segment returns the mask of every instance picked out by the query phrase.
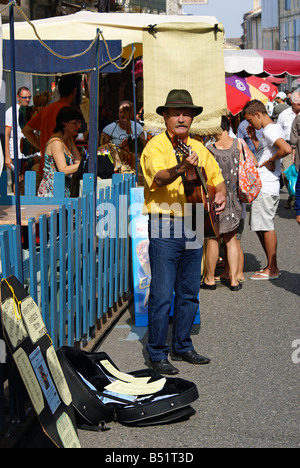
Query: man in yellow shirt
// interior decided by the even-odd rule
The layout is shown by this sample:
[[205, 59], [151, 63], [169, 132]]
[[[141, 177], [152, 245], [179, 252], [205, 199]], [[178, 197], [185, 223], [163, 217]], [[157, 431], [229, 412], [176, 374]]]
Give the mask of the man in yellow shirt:
[[[151, 270], [151, 281], [148, 308], [148, 342], [147, 349], [153, 369], [162, 374], [174, 375], [179, 372], [168, 360], [169, 348], [166, 343], [168, 328], [168, 320], [173, 300], [173, 291], [175, 291], [172, 347], [171, 359], [175, 361], [186, 361], [194, 365], [207, 364], [210, 360], [198, 354], [194, 349], [191, 337], [191, 331], [199, 306], [198, 294], [200, 289], [201, 275], [202, 246], [197, 240], [195, 231], [191, 239], [191, 231], [184, 226], [188, 211], [183, 178], [187, 171], [202, 165], [206, 172], [208, 185], [213, 186], [215, 191], [214, 199], [216, 216], [224, 210], [226, 203], [226, 187], [218, 165], [210, 152], [198, 141], [190, 138], [188, 134], [194, 117], [202, 112], [203, 108], [194, 105], [190, 93], [185, 90], [172, 90], [168, 95], [165, 105], [158, 107], [156, 112], [164, 117], [167, 131], [151, 139], [144, 149], [141, 159], [141, 164], [145, 180], [145, 198], [144, 211], [149, 214], [149, 254]], [[180, 159], [176, 156], [171, 140], [178, 136], [191, 150], [188, 156]]]

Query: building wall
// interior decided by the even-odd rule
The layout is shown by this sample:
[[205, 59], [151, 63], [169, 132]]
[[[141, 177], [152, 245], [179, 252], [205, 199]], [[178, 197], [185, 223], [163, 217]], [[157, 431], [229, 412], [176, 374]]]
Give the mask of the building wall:
[[262, 48], [262, 37], [261, 16], [261, 7], [253, 10], [245, 14], [244, 17], [243, 30], [244, 28], [243, 44], [244, 49], [257, 49]]
[[[260, 47], [264, 49], [275, 50], [289, 50], [300, 51], [300, 0], [261, 0], [261, 43]], [[244, 17], [244, 48], [250, 48], [254, 46], [254, 27], [258, 26], [256, 18], [252, 12], [248, 12]]]
[[261, 0], [262, 8], [262, 19], [261, 23], [262, 27], [262, 48], [269, 50], [276, 50], [280, 49], [279, 32], [279, 19], [278, 0]]
[[[19, 4], [26, 15], [26, 16], [30, 18], [30, 1], [28, 0], [21, 0], [17, 2]], [[14, 7], [14, 17], [15, 21], [24, 21], [24, 19], [20, 12], [19, 12], [18, 8]], [[4, 24], [8, 22], [9, 20], [9, 8], [6, 8], [3, 12], [1, 16], [2, 16], [2, 23]], [[0, 7], [1, 11], [6, 6], [4, 5], [9, 3], [9, 1], [8, 0], [6, 1], [0, 2]]]
[[172, 15], [181, 13], [181, 7], [179, 3], [179, 0], [167, 0], [167, 13], [168, 15]]
[[300, 0], [279, 0], [279, 8], [280, 32], [279, 30], [280, 38], [280, 48], [284, 50], [289, 50], [300, 51]]

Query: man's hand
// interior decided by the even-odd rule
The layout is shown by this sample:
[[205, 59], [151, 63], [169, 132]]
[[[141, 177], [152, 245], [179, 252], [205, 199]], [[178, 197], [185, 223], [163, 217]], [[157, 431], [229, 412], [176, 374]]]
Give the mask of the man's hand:
[[264, 162], [258, 167], [260, 168], [265, 167], [271, 172], [275, 172], [275, 163], [276, 162], [272, 161], [269, 160]]
[[183, 159], [181, 163], [177, 166], [172, 168], [158, 171], [155, 175], [153, 183], [158, 187], [163, 187], [173, 182], [180, 176], [186, 173], [186, 171], [194, 168], [198, 166], [198, 155], [193, 151], [188, 157]]
[[300, 216], [299, 214], [296, 218], [297, 223], [300, 225]]
[[198, 166], [199, 162], [199, 159], [197, 153], [194, 151], [192, 151], [190, 155], [186, 158], [185, 157], [179, 166], [179, 168], [185, 172]]
[[5, 165], [7, 169], [11, 169], [12, 161], [11, 157], [9, 156], [11, 155], [5, 155]]
[[222, 182], [215, 187], [215, 199], [214, 197], [215, 211], [216, 215], [217, 215], [221, 214], [224, 210], [226, 206], [226, 189], [225, 182]]
[[246, 129], [248, 136], [252, 139], [256, 139], [256, 132], [255, 128], [251, 125], [249, 125]]

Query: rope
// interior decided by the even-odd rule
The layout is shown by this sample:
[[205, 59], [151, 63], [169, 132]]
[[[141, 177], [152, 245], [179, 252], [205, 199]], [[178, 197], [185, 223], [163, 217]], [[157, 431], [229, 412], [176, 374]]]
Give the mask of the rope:
[[[12, 287], [4, 277], [1, 281], [6, 283], [9, 289], [12, 294], [13, 303], [14, 309], [14, 313], [17, 320], [22, 320], [21, 307], [21, 301], [19, 301], [15, 294], [14, 290]], [[17, 305], [17, 310], [16, 307], [16, 303]], [[17, 312], [18, 309], [18, 314]]]
[[[103, 41], [109, 60], [100, 66], [99, 65], [99, 70], [105, 67], [110, 63], [119, 70], [123, 70], [130, 64], [134, 57], [135, 48], [133, 48], [132, 52], [129, 58], [120, 66], [114, 62], [121, 58], [122, 54], [112, 59], [107, 42], [102, 32], [100, 30], [96, 35], [96, 36], [86, 50], [80, 53], [69, 56], [64, 56], [57, 53], [46, 44], [40, 37], [33, 23], [29, 19], [25, 13], [19, 5], [15, 1], [11, 1], [10, 3], [3, 8], [0, 12], [0, 14], [7, 8], [12, 5], [16, 6], [20, 13], [28, 24], [32, 27], [33, 31], [41, 45], [45, 48], [53, 55], [61, 59], [66, 60], [77, 58], [84, 55], [90, 51], [100, 36]], [[96, 69], [91, 69], [89, 70], [83, 70], [86, 71], [93, 71]]]
[[79, 57], [85, 55], [93, 46], [99, 37], [100, 33], [97, 33], [96, 36], [92, 42], [85, 51], [82, 52], [71, 56], [64, 56], [57, 53], [52, 49], [42, 40], [37, 32], [36, 28], [26, 15], [24, 11], [22, 9], [17, 3], [16, 6], [27, 23], [32, 27], [37, 38], [41, 44], [43, 46], [53, 55], [59, 58], [64, 59], [71, 59]]

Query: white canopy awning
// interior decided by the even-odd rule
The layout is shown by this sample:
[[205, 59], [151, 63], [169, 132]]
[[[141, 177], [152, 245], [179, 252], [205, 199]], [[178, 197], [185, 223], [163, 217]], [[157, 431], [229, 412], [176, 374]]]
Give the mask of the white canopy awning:
[[264, 74], [275, 75], [281, 75], [287, 73], [293, 76], [300, 76], [300, 51], [294, 51], [270, 50], [256, 49], [245, 49], [243, 50], [224, 50], [225, 72], [231, 74], [247, 73], [249, 75], [260, 75]]
[[[165, 15], [161, 15], [134, 13], [98, 13], [86, 11], [82, 11], [74, 14], [31, 21], [42, 40], [91, 40], [95, 39], [97, 27], [102, 31], [105, 40], [121, 40], [123, 48], [136, 44], [143, 44], [143, 31], [150, 25], [154, 26], [161, 23], [207, 23], [212, 25], [220, 23], [215, 17], [205, 16]], [[34, 30], [26, 21], [15, 23], [15, 40], [30, 40], [37, 39]], [[9, 39], [9, 25], [3, 25], [3, 39]], [[138, 56], [142, 54], [142, 48], [137, 46], [137, 52], [134, 56]], [[128, 56], [128, 52], [124, 55]]]

